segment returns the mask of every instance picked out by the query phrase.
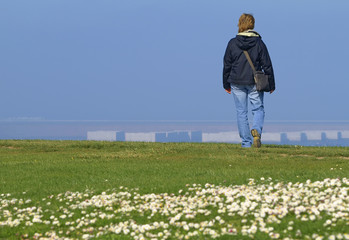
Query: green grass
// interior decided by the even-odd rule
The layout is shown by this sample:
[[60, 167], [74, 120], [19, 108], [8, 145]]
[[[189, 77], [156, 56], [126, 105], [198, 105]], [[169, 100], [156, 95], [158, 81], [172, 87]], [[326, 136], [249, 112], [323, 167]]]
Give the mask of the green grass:
[[292, 181], [319, 180], [327, 178], [349, 177], [349, 147], [310, 147], [265, 145], [259, 149], [243, 149], [238, 145], [231, 144], [199, 143], [150, 143], [71, 141], [12, 141], [2, 140], [0, 144], [0, 192], [17, 194], [25, 191], [35, 200], [50, 194], [54, 194], [66, 191], [79, 191], [89, 188], [98, 192], [116, 186], [139, 187], [141, 192], [176, 192], [188, 183], [210, 183], [227, 185], [247, 183], [249, 178], [269, 177], [279, 181]]
[[116, 142], [72, 141], [46, 141], [0, 140], [0, 193], [9, 193], [16, 198], [23, 197], [23, 191], [26, 197], [34, 202], [38, 202], [50, 195], [55, 195], [69, 191], [73, 192], [77, 191], [83, 192], [87, 189], [92, 190], [97, 193], [122, 186], [132, 189], [137, 187], [140, 194], [151, 193], [176, 193], [187, 184], [214, 184], [223, 186], [247, 184], [249, 179], [272, 178], [274, 182], [304, 182], [309, 179], [313, 181], [329, 178], [341, 178], [349, 176], [349, 147], [312, 147], [290, 146], [264, 145], [259, 149], [244, 149], [235, 144], [197, 143], [150, 143]]

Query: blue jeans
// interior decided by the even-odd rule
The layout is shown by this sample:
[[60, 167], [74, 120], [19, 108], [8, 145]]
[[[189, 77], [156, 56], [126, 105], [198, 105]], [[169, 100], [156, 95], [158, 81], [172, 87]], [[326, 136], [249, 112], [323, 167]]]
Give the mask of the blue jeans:
[[242, 141], [241, 147], [251, 147], [253, 138], [250, 130], [248, 118], [248, 100], [250, 101], [252, 109], [253, 121], [252, 125], [252, 129], [256, 129], [260, 135], [262, 132], [264, 121], [264, 116], [265, 116], [263, 100], [264, 96], [264, 92], [260, 92], [256, 90], [256, 85], [233, 85], [232, 83], [231, 87], [235, 102], [237, 113], [237, 119], [239, 134]]

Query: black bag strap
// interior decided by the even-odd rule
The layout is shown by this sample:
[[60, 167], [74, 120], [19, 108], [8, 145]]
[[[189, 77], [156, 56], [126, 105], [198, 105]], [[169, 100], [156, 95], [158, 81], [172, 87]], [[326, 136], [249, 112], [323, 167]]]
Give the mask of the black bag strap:
[[251, 67], [253, 71], [254, 76], [256, 73], [256, 71], [251, 59], [247, 51], [243, 51]]

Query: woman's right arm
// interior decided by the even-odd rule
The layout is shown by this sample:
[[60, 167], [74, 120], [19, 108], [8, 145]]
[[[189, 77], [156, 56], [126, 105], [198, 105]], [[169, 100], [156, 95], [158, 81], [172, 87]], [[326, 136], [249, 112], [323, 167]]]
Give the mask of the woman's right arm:
[[225, 90], [230, 91], [231, 87], [229, 82], [228, 81], [229, 76], [231, 71], [232, 64], [232, 60], [230, 52], [230, 42], [229, 42], [226, 49], [223, 61], [224, 65], [223, 70], [223, 87]]

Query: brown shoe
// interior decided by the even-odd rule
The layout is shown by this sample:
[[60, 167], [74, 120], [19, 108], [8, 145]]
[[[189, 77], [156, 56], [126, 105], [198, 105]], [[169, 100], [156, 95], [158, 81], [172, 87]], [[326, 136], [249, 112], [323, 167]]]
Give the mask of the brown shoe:
[[256, 129], [252, 129], [251, 132], [251, 133], [253, 137], [253, 147], [260, 148], [261, 146], [261, 137], [257, 130]]

